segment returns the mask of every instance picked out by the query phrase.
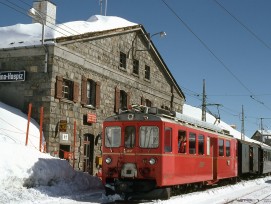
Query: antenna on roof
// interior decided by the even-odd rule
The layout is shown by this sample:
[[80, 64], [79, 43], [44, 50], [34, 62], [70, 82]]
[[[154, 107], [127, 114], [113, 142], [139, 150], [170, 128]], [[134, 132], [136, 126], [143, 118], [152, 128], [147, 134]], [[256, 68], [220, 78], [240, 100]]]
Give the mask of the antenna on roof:
[[[103, 2], [104, 0], [99, 0], [100, 6], [100, 14], [103, 15]], [[106, 14], [104, 14], [106, 17], [107, 9], [107, 0], [105, 0], [105, 10], [104, 13]]]

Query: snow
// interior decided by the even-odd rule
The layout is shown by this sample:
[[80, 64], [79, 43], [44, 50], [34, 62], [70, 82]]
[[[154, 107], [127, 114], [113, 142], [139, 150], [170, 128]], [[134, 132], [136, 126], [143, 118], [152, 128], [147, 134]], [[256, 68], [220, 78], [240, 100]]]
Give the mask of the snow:
[[[104, 188], [99, 178], [90, 175], [86, 173], [74, 171], [67, 161], [39, 152], [39, 146], [40, 136], [38, 123], [32, 119], [30, 124], [28, 145], [25, 147], [25, 141], [27, 122], [27, 115], [23, 113], [19, 110], [0, 102], [0, 153], [1, 157], [0, 164], [0, 203], [76, 203], [80, 202], [101, 203], [119, 199], [119, 195], [110, 197], [105, 196]], [[76, 34], [82, 34], [88, 32], [94, 32], [122, 27], [138, 25], [118, 17], [94, 15], [86, 21], [69, 22], [57, 25], [52, 28], [46, 27], [45, 35], [45, 39], [51, 39]], [[232, 198], [233, 191], [235, 196], [243, 194], [248, 189], [252, 190], [264, 185], [271, 185], [266, 181], [271, 178], [267, 178], [254, 181], [240, 183], [230, 187], [223, 187], [195, 193], [172, 197], [170, 200], [164, 201], [156, 200], [155, 203], [165, 203], [169, 204], [174, 203], [222, 203], [227, 201], [226, 197]], [[37, 23], [33, 24], [19, 24], [0, 28], [0, 48], [10, 48], [24, 46], [31, 46], [40, 44], [41, 36], [41, 25]], [[185, 114], [200, 120], [202, 110], [188, 105], [184, 105], [184, 114]], [[237, 138], [241, 138], [241, 133], [222, 121], [217, 126], [229, 130], [232, 135]], [[207, 121], [211, 123], [215, 123], [215, 118], [207, 113]], [[72, 30], [67, 28], [75, 28], [76, 30]], [[54, 43], [52, 42], [46, 41], [45, 43]], [[250, 140], [246, 136], [246, 140]]]
[[[44, 33], [45, 44], [55, 43], [52, 40], [61, 37], [65, 37], [73, 35], [77, 35], [91, 32], [95, 32], [114, 29], [119, 28], [133, 26], [138, 24], [127, 21], [122, 18], [114, 16], [109, 16], [95, 15], [90, 17], [87, 21], [76, 21], [53, 25], [45, 26], [45, 35]], [[18, 24], [10, 26], [4, 27], [0, 27], [0, 37], [1, 41], [0, 44], [0, 48], [11, 48], [15, 47], [28, 46], [39, 45], [41, 40], [42, 30], [42, 25], [39, 23], [34, 23], [32, 24]]]

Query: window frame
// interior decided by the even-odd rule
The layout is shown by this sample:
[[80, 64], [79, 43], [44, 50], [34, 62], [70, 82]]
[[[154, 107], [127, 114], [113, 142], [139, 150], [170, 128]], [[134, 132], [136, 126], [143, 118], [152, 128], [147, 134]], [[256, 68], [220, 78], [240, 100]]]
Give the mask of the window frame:
[[225, 151], [224, 150], [224, 143], [225, 143], [223, 139], [218, 139], [218, 156], [224, 156]]
[[[205, 153], [205, 136], [203, 134], [199, 134], [197, 138], [198, 141], [197, 144], [198, 155], [204, 155]], [[204, 140], [199, 139], [201, 138]], [[201, 150], [202, 148], [202, 152]]]
[[[197, 149], [195, 148], [197, 148], [196, 144], [197, 138], [197, 134], [193, 132], [189, 132], [189, 144], [188, 142], [189, 146], [189, 154], [197, 154]], [[194, 141], [192, 141], [193, 138], [191, 137], [194, 137]], [[192, 151], [193, 149], [193, 153]]]
[[[159, 147], [159, 142], [160, 138], [159, 129], [157, 126], [141, 126], [139, 129], [139, 146], [140, 148], [149, 149], [154, 149]], [[143, 145], [142, 141], [143, 137], [146, 141], [147, 137], [146, 134], [142, 135], [143, 129], [145, 129], [144, 131], [146, 132], [147, 131], [146, 128], [152, 128], [154, 132], [155, 131], [158, 133], [155, 135], [148, 135], [149, 140], [151, 140], [151, 138], [154, 142], [150, 144], [149, 143], [149, 142], [147, 143], [148, 145], [145, 145], [146, 142], [145, 141], [143, 146], [142, 143]]]
[[226, 140], [225, 143], [226, 152], [224, 153], [226, 153], [226, 157], [230, 157], [231, 155], [231, 145], [230, 140]]
[[120, 68], [125, 69], [127, 68], [127, 62], [126, 58], [127, 58], [125, 53], [124, 52], [120, 52], [120, 59], [119, 64]]
[[135, 59], [133, 59], [133, 74], [138, 75], [139, 75], [139, 60]]
[[[104, 144], [105, 142], [105, 147], [110, 148], [116, 148], [121, 146], [121, 127], [119, 126], [109, 126], [105, 128], [105, 139]], [[109, 135], [108, 132], [109, 130], [114, 133], [116, 133], [112, 131], [118, 130], [119, 132], [119, 134], [117, 135], [110, 133]], [[109, 140], [109, 137], [111, 137], [111, 140]], [[115, 143], [112, 141], [116, 141], [116, 143]]]
[[125, 148], [133, 148], [135, 147], [135, 143], [136, 127], [134, 126], [125, 126], [124, 133], [124, 144]]
[[74, 82], [70, 80], [63, 78], [62, 89], [62, 98], [68, 100], [72, 101], [74, 97], [73, 98], [74, 94], [73, 92], [74, 86]]
[[151, 71], [150, 70], [150, 66], [146, 65], [145, 66], [145, 72], [144, 77], [146, 80], [150, 80]]

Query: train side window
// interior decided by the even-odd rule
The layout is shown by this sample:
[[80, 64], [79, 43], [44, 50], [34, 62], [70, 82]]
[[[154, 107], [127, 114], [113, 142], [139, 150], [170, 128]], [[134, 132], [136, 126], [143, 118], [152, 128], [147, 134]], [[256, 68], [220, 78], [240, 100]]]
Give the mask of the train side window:
[[108, 147], [120, 147], [121, 141], [121, 127], [115, 126], [111, 127], [106, 127], [105, 132], [105, 146]]
[[139, 146], [143, 148], [157, 148], [159, 145], [159, 128], [155, 126], [141, 126], [140, 129], [139, 142]]
[[203, 135], [199, 135], [198, 138], [198, 153], [199, 155], [203, 155], [204, 153], [204, 139], [205, 139]]
[[219, 142], [218, 146], [219, 144], [219, 156], [224, 156], [224, 140], [220, 139], [219, 139], [218, 143]]
[[196, 154], [196, 134], [194, 133], [189, 133], [189, 153], [192, 154]]
[[226, 143], [226, 156], [229, 157], [230, 155], [230, 141], [227, 140]]
[[164, 151], [167, 152], [172, 152], [172, 129], [168, 127], [165, 128], [164, 143]]
[[187, 142], [186, 133], [185, 131], [179, 130], [178, 133], [178, 153], [186, 153], [186, 144]]
[[135, 144], [135, 127], [133, 126], [129, 126], [125, 127], [125, 147], [128, 148], [133, 148]]
[[210, 137], [207, 137], [207, 143], [206, 141], [207, 145], [207, 155], [210, 155]]

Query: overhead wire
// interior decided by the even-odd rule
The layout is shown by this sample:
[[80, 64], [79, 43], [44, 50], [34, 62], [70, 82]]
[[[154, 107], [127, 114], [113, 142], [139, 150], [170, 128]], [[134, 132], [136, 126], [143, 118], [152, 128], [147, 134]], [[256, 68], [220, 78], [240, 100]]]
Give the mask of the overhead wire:
[[215, 54], [201, 38], [193, 31], [187, 23], [185, 23], [183, 19], [176, 13], [174, 9], [170, 7], [168, 3], [165, 2], [165, 0], [161, 0], [172, 13], [189, 31], [190, 32], [194, 35], [204, 47], [205, 49], [209, 51], [216, 60], [221, 64], [223, 68], [229, 72], [231, 76], [237, 80], [242, 87], [250, 93], [250, 98], [261, 104], [266, 108], [271, 111], [271, 109], [262, 102], [260, 100], [256, 99], [255, 94], [239, 79], [230, 69], [219, 57]]
[[262, 44], [269, 49], [271, 49], [271, 47], [258, 36], [250, 29], [236, 17], [227, 9], [220, 3], [216, 0], [213, 0], [216, 4], [224, 10], [228, 14], [237, 22], [247, 31], [253, 36]]

